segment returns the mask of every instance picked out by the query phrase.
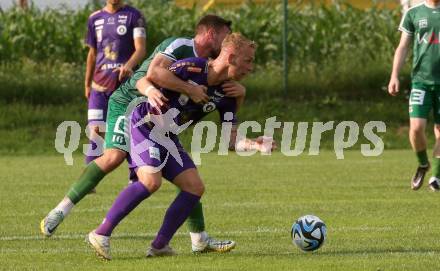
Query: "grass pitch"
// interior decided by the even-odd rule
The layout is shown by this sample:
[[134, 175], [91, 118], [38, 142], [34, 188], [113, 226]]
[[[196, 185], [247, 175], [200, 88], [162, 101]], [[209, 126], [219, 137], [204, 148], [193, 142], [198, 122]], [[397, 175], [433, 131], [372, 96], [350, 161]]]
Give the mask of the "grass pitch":
[[[316, 156], [285, 157], [278, 153], [270, 157], [257, 155], [251, 157], [204, 155], [199, 169], [208, 189], [203, 200], [208, 233], [217, 238], [232, 238], [238, 243], [236, 248], [232, 253], [193, 255], [190, 251], [190, 241], [184, 224], [170, 244], [180, 253], [177, 257], [148, 259], [143, 256], [160, 224], [166, 208], [175, 195], [175, 187], [165, 182], [160, 191], [144, 202], [117, 227], [112, 238], [113, 261], [105, 262], [97, 258], [84, 242], [85, 235], [99, 224], [119, 192], [127, 184], [127, 170], [125, 165], [107, 177], [97, 188], [98, 194], [88, 196], [78, 205], [50, 239], [41, 237], [38, 227], [41, 219], [57, 204], [73, 181], [80, 175], [83, 157], [77, 156], [73, 167], [65, 166], [62, 156], [0, 157], [0, 226], [0, 270], [238, 270], [439, 270], [440, 236], [440, 212], [438, 205], [440, 195], [429, 191], [426, 186], [415, 192], [409, 189], [409, 179], [415, 169], [415, 159], [411, 151], [386, 151], [381, 157], [369, 158], [361, 156], [359, 151], [346, 152], [346, 160], [336, 160], [335, 155], [329, 151]], [[315, 253], [303, 253], [291, 243], [290, 228], [295, 218], [305, 214], [315, 214], [326, 222], [328, 229], [327, 243]]]

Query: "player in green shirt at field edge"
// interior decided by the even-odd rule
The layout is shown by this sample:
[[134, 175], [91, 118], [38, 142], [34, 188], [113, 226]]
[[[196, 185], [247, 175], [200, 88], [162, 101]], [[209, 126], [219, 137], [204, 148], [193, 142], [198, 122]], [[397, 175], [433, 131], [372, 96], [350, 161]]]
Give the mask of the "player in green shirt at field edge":
[[437, 192], [440, 188], [440, 40], [440, 0], [427, 0], [427, 1], [415, 6], [411, 8], [404, 14], [399, 27], [401, 34], [400, 42], [395, 52], [392, 72], [388, 88], [389, 94], [393, 96], [397, 95], [399, 91], [400, 85], [398, 76], [403, 65], [409, 49], [412, 43], [413, 49], [412, 78], [411, 92], [409, 100], [409, 112], [410, 122], [409, 137], [412, 147], [416, 154], [418, 162], [418, 167], [414, 176], [411, 181], [411, 189], [416, 190], [422, 186], [425, 175], [431, 166], [427, 154], [427, 143], [425, 132], [428, 116], [432, 109], [434, 121], [434, 130], [436, 141], [432, 161], [432, 176], [429, 181], [429, 188]]

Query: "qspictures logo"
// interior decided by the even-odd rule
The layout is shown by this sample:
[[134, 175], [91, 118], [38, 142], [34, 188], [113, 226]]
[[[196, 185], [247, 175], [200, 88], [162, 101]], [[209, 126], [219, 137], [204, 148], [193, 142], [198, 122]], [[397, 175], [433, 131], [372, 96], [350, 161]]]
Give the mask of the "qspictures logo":
[[[386, 132], [386, 124], [382, 121], [370, 121], [361, 126], [355, 121], [299, 122], [283, 122], [277, 121], [277, 117], [273, 116], [265, 120], [264, 124], [254, 121], [245, 121], [234, 127], [231, 122], [224, 122], [219, 125], [211, 121], [201, 121], [195, 124], [192, 130], [191, 142], [189, 151], [195, 164], [200, 166], [202, 162], [202, 154], [211, 153], [216, 149], [218, 155], [229, 155], [232, 130], [236, 128], [236, 136], [234, 150], [239, 156], [251, 156], [259, 153], [263, 155], [271, 155], [275, 130], [280, 130], [281, 134], [280, 151], [284, 156], [292, 157], [304, 154], [308, 146], [308, 155], [320, 155], [322, 137], [324, 133], [333, 133], [333, 149], [337, 159], [344, 159], [344, 150], [351, 148], [357, 143], [360, 137], [364, 138], [366, 143], [360, 146], [361, 155], [368, 157], [382, 155], [384, 148], [384, 143], [378, 134]], [[171, 134], [177, 136], [192, 125], [192, 120], [179, 125], [174, 121], [180, 113], [178, 109], [172, 108], [164, 113], [147, 115], [139, 122], [131, 124], [131, 114], [139, 104], [147, 101], [146, 97], [131, 104], [125, 116], [120, 116], [128, 127], [124, 133], [126, 144], [131, 147], [129, 153], [134, 162], [141, 162], [140, 154], [154, 145], [162, 146], [168, 152], [157, 170], [162, 168], [170, 155], [181, 165], [182, 161], [175, 141], [171, 139]], [[56, 150], [63, 155], [67, 165], [73, 165], [73, 152], [78, 150], [81, 133], [81, 126], [76, 121], [65, 121], [57, 127], [55, 143]], [[262, 148], [258, 150], [243, 147], [249, 131], [263, 134]], [[83, 144], [83, 154], [98, 156], [103, 153], [103, 138], [97, 138], [97, 148], [91, 150], [91, 144]], [[150, 129], [146, 137], [134, 144], [131, 140], [133, 129], [142, 129], [148, 122]], [[156, 149], [150, 149], [150, 157], [160, 157]], [[231, 120], [233, 115], [230, 111], [224, 115], [224, 120]], [[293, 133], [296, 125], [296, 138], [293, 140]], [[87, 126], [86, 135], [90, 138]]]

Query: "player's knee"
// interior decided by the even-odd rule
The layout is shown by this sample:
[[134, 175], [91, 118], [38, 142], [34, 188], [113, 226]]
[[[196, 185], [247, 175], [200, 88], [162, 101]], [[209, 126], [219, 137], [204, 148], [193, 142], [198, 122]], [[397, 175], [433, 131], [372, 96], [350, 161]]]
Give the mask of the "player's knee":
[[203, 183], [202, 183], [196, 187], [196, 192], [198, 196], [202, 196], [203, 195], [205, 191], [205, 187]]
[[425, 128], [424, 124], [416, 122], [415, 123], [411, 123], [410, 129], [410, 133], [415, 134], [423, 134], [425, 129]]
[[190, 184], [187, 188], [187, 192], [200, 196], [202, 196], [205, 190], [205, 186], [204, 186], [203, 182], [199, 181], [201, 182], [194, 182]]
[[124, 161], [125, 157], [125, 153], [121, 151], [110, 150], [106, 150], [102, 156], [98, 158], [95, 162], [101, 166], [102, 164], [101, 168], [105, 168], [105, 171], [112, 170], [117, 167]]
[[145, 172], [139, 172], [138, 170], [137, 176], [138, 174], [139, 181], [147, 188], [150, 193], [154, 193], [156, 191], [160, 188], [162, 182], [160, 178], [155, 178], [155, 176], [151, 174], [149, 174]]

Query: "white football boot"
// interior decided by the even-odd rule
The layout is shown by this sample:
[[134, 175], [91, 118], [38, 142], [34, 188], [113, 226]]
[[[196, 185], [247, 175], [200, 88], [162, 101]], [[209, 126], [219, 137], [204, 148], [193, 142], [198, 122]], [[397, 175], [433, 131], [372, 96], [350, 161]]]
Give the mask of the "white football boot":
[[196, 244], [192, 244], [192, 251], [195, 253], [217, 252], [228, 252], [235, 248], [236, 244], [233, 240], [228, 240], [220, 241], [210, 237], [207, 237], [205, 241], [201, 241]]
[[110, 238], [110, 237], [102, 235], [96, 234], [94, 230], [87, 235], [86, 240], [95, 251], [97, 255], [105, 259], [106, 260], [111, 260]]
[[64, 218], [64, 215], [62, 211], [53, 209], [55, 210], [50, 211], [48, 215], [40, 222], [40, 229], [41, 233], [47, 237], [50, 237], [55, 232], [56, 228], [60, 225]]

